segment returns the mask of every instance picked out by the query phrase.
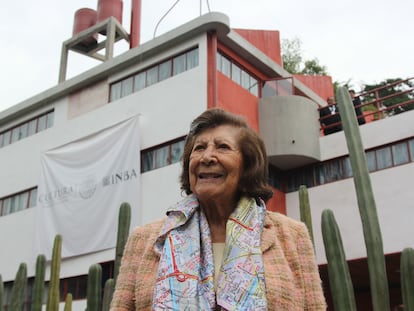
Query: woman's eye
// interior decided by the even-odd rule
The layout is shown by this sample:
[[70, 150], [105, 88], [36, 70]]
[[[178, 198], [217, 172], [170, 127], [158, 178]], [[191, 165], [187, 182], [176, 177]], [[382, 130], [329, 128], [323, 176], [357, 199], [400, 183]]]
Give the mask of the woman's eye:
[[226, 144], [219, 144], [218, 147], [220, 149], [230, 149], [230, 146]]
[[195, 145], [193, 148], [193, 150], [198, 151], [205, 149], [204, 148], [204, 146], [202, 145]]

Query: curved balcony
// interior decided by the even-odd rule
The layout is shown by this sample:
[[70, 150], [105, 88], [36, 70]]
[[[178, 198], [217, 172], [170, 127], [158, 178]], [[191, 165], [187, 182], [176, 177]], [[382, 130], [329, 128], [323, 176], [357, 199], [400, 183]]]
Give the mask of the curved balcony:
[[282, 96], [270, 96], [259, 99], [259, 117], [260, 133], [265, 143], [270, 163], [282, 170], [286, 170], [320, 161], [320, 148], [319, 143], [320, 131], [318, 105], [313, 101], [303, 96], [291, 95], [286, 95]]

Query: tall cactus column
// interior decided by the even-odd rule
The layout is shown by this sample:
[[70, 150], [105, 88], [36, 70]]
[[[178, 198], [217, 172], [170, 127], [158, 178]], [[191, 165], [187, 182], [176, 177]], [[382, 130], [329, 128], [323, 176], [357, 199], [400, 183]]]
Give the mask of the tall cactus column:
[[123, 251], [128, 238], [130, 228], [131, 218], [131, 207], [129, 203], [122, 203], [119, 210], [118, 226], [118, 230], [116, 248], [115, 254], [114, 275], [115, 284], [116, 282], [119, 271], [123, 254]]
[[44, 286], [45, 275], [46, 265], [46, 257], [43, 255], [37, 255], [36, 266], [35, 279], [34, 283], [33, 294], [32, 311], [41, 311], [42, 309], [43, 300]]
[[54, 311], [59, 310], [60, 295], [59, 291], [60, 275], [61, 255], [62, 243], [62, 235], [56, 235], [54, 241], [52, 257], [50, 276], [49, 289], [47, 303], [46, 307], [46, 311]]
[[356, 305], [354, 291], [344, 250], [341, 235], [333, 213], [330, 209], [327, 209], [322, 212], [322, 232], [326, 255], [328, 263], [328, 272], [330, 288], [335, 311], [356, 311]]
[[302, 184], [299, 188], [299, 196], [300, 214], [300, 218], [302, 222], [304, 222], [308, 229], [311, 240], [314, 245], [313, 229], [312, 224], [312, 220], [310, 208], [309, 197], [307, 187], [303, 185]]
[[343, 87], [339, 87], [337, 91], [337, 98], [345, 135], [350, 157], [350, 161], [354, 177], [354, 182], [363, 230], [367, 253], [368, 265], [373, 309], [376, 311], [382, 310], [389, 311], [389, 296], [382, 237], [371, 183], [364, 150], [355, 112], [354, 107], [351, 101], [347, 88]]
[[405, 248], [402, 252], [401, 257], [401, 261], [400, 266], [401, 274], [402, 294], [403, 302], [405, 309], [403, 310], [414, 310], [414, 248]]
[[25, 263], [21, 263], [18, 270], [16, 274], [16, 277], [14, 281], [11, 293], [9, 310], [22, 310], [23, 305], [25, 298], [26, 291], [27, 285], [27, 264]]

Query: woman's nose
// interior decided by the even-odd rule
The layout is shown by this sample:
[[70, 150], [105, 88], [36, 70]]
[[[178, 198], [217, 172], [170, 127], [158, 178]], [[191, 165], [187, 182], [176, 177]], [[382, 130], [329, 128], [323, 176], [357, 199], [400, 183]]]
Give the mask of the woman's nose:
[[209, 165], [216, 162], [216, 156], [215, 152], [214, 147], [210, 146], [208, 146], [204, 151], [201, 158], [201, 162], [204, 164]]

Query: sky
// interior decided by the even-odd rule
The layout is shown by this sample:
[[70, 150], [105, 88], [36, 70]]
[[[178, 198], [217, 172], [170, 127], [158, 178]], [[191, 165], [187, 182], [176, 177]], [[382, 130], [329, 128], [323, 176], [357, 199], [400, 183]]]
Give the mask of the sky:
[[[222, 12], [230, 17], [230, 28], [279, 30], [281, 39], [292, 40], [296, 38], [300, 40], [303, 59], [318, 59], [319, 63], [327, 68], [328, 73], [334, 81], [349, 84], [358, 91], [363, 84], [374, 84], [389, 78], [414, 78], [414, 51], [413, 28], [410, 22], [414, 9], [414, 1], [410, 0], [391, 1], [387, 0], [349, 0], [345, 1], [311, 0], [207, 0], [142, 0], [141, 41], [143, 43], [180, 25], [210, 11]], [[57, 85], [62, 43], [71, 38], [75, 13], [78, 9], [87, 8], [97, 9], [98, 0], [30, 0], [8, 1], [2, 0], [0, 4], [0, 112]], [[67, 78], [71, 78], [100, 63], [83, 55], [69, 52]], [[131, 0], [123, 0], [123, 26], [129, 33]], [[115, 55], [123, 53], [128, 47], [126, 43], [119, 42], [116, 46]]]

